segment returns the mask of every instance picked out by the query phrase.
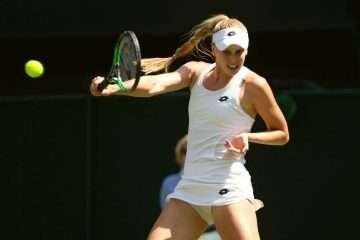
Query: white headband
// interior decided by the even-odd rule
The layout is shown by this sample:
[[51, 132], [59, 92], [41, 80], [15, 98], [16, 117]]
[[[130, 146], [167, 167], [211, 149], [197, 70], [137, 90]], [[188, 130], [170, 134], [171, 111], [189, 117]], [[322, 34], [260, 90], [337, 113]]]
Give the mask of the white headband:
[[245, 31], [238, 28], [225, 28], [225, 29], [215, 32], [212, 37], [212, 41], [216, 46], [219, 50], [223, 51], [224, 50], [228, 47], [233, 44], [237, 45], [245, 49], [247, 49], [249, 45], [249, 40], [248, 33]]

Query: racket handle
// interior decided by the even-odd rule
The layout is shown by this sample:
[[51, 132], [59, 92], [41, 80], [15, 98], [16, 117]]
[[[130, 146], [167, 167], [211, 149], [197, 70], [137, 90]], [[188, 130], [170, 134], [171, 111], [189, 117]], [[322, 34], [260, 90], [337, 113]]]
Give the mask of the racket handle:
[[104, 89], [105, 89], [108, 84], [108, 82], [105, 78], [97, 87], [98, 91], [100, 91], [100, 92]]

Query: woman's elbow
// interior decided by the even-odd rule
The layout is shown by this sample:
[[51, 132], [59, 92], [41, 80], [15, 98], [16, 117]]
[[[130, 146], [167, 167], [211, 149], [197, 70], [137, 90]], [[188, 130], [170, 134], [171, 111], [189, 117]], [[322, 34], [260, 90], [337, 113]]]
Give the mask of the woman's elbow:
[[288, 143], [290, 139], [289, 132], [288, 131], [284, 131], [283, 133], [282, 144], [280, 145], [284, 145]]

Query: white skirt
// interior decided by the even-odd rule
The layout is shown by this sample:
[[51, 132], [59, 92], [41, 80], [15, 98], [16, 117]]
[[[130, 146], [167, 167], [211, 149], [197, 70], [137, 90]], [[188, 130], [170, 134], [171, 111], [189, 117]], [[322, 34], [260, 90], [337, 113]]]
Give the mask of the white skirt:
[[241, 178], [236, 184], [234, 183], [217, 184], [203, 183], [196, 182], [189, 180], [181, 179], [177, 185], [173, 193], [169, 194], [167, 197], [168, 200], [172, 198], [179, 199], [194, 205], [205, 206], [219, 206], [228, 205], [232, 203], [238, 202], [242, 200], [247, 199], [251, 201], [255, 199], [254, 197], [253, 190], [250, 178]]
[[233, 204], [239, 202], [243, 200], [247, 200], [254, 205], [255, 212], [264, 206], [262, 201], [254, 198], [253, 192], [250, 180], [243, 179], [239, 184], [225, 184], [221, 185], [217, 184], [192, 183], [186, 180], [181, 180], [175, 189], [175, 191], [167, 196], [167, 202], [172, 198], [181, 200], [186, 202], [190, 204], [193, 208], [208, 225], [214, 224], [214, 222], [211, 210], [211, 206], [221, 206]]

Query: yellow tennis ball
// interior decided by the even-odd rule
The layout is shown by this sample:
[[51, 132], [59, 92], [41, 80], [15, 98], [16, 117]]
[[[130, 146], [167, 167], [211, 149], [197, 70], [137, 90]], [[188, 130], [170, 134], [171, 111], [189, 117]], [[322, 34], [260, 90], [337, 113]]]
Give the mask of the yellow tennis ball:
[[25, 67], [25, 71], [28, 76], [32, 78], [37, 78], [43, 75], [44, 71], [44, 69], [43, 65], [40, 61], [36, 60], [30, 60], [26, 62]]

